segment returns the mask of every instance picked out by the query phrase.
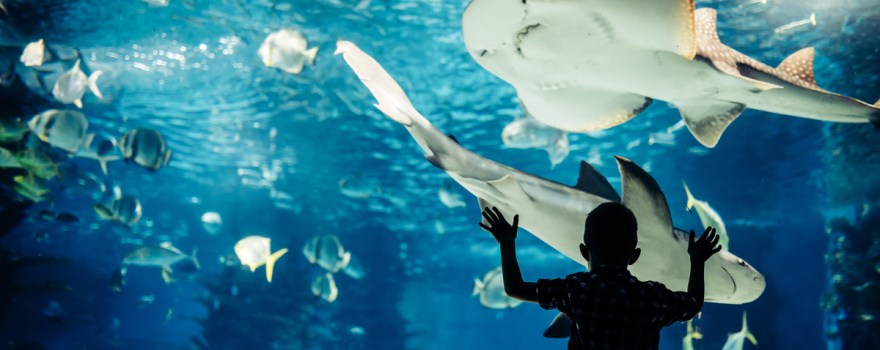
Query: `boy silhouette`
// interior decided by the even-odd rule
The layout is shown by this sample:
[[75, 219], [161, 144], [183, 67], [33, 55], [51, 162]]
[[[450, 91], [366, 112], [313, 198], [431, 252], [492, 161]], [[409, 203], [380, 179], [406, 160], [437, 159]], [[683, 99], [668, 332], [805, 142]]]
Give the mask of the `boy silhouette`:
[[485, 208], [482, 214], [487, 222], [479, 225], [491, 233], [500, 246], [505, 291], [509, 296], [525, 301], [537, 303], [544, 309], [556, 309], [571, 319], [568, 349], [658, 349], [660, 329], [676, 322], [690, 320], [701, 310], [704, 300], [704, 262], [721, 249], [714, 229], [710, 227], [695, 242], [694, 231], [690, 231], [688, 251], [691, 263], [688, 292], [672, 292], [659, 282], [637, 280], [626, 268], [637, 261], [641, 252], [637, 246], [637, 221], [632, 212], [621, 203], [609, 202], [600, 205], [588, 214], [585, 224], [584, 243], [580, 244], [580, 250], [590, 267], [589, 272], [574, 273], [560, 279], [540, 279], [536, 282], [523, 282], [515, 250], [519, 214], [514, 216], [511, 226], [497, 208]]

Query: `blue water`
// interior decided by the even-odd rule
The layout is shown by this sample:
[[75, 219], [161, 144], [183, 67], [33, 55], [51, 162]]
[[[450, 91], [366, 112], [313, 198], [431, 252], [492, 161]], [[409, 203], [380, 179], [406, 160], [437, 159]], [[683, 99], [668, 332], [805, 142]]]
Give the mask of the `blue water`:
[[[418, 109], [436, 126], [482, 156], [563, 183], [575, 183], [580, 160], [590, 160], [619, 191], [620, 181], [613, 155], [628, 157], [648, 170], [665, 191], [676, 227], [699, 229], [699, 218], [684, 210], [683, 180], [725, 218], [733, 252], [765, 274], [768, 288], [757, 301], [744, 305], [707, 304], [697, 323], [704, 335], [695, 349], [720, 349], [729, 333], [739, 331], [742, 311], [748, 311], [750, 329], [763, 349], [819, 349], [827, 347], [820, 300], [828, 287], [826, 220], [872, 201], [834, 194], [836, 183], [865, 184], [877, 182], [877, 172], [846, 179], [829, 170], [835, 142], [846, 135], [828, 123], [749, 110], [730, 126], [716, 149], [706, 150], [684, 129], [674, 132], [674, 144], [648, 144], [649, 133], [664, 133], [681, 119], [677, 110], [659, 101], [631, 122], [593, 135], [571, 134], [571, 156], [552, 169], [544, 151], [505, 148], [500, 137], [503, 126], [521, 114], [513, 88], [478, 66], [463, 47], [460, 22], [467, 1], [365, 0], [361, 1], [171, 0], [167, 7], [152, 7], [142, 1], [5, 1], [2, 32], [5, 47], [38, 40], [78, 48], [90, 70], [104, 69], [102, 101], [87, 93], [83, 110], [90, 122], [89, 131], [117, 137], [138, 126], [161, 131], [174, 153], [168, 168], [153, 172], [122, 162], [109, 163], [109, 176], [103, 176], [94, 160], [76, 158], [64, 161], [78, 172], [97, 174], [107, 185], [140, 197], [144, 217], [132, 228], [100, 220], [90, 206], [96, 202], [89, 193], [58, 179], [50, 200], [33, 204], [0, 244], [18, 256], [58, 256], [69, 262], [22, 268], [12, 278], [18, 283], [61, 280], [70, 290], [17, 292], [0, 326], [0, 344], [28, 338], [52, 349], [161, 349], [206, 348], [339, 349], [564, 348], [564, 341], [541, 338], [542, 331], [556, 314], [526, 303], [513, 310], [486, 310], [471, 294], [474, 280], [500, 264], [495, 240], [478, 228], [477, 202], [459, 186], [452, 187], [467, 199], [467, 208], [446, 209], [436, 197], [448, 176], [428, 163], [404, 129], [371, 107], [374, 100], [340, 57], [332, 55], [337, 40], [351, 40], [376, 59], [398, 80]], [[880, 90], [878, 22], [880, 5], [870, 0], [804, 2], [785, 0], [740, 7], [745, 1], [698, 1], [696, 6], [718, 8], [720, 37], [726, 44], [772, 66], [802, 47], [817, 47], [816, 75], [821, 87], [872, 103]], [[320, 234], [334, 234], [362, 262], [367, 276], [360, 280], [337, 274], [339, 298], [331, 304], [312, 296], [310, 285], [321, 269], [308, 263], [300, 252], [307, 239]], [[202, 270], [174, 272], [177, 283], [164, 284], [158, 268], [130, 267], [121, 294], [110, 289], [110, 276], [133, 246], [169, 241], [186, 253], [197, 247]], [[287, 27], [298, 28], [319, 51], [315, 64], [296, 76], [263, 65], [256, 51], [268, 33]], [[288, 247], [291, 251], [276, 263], [273, 283], [267, 283], [261, 272], [224, 264], [238, 239], [253, 234], [271, 237], [273, 249]], [[525, 280], [560, 276], [583, 269], [529, 234], [521, 233], [518, 243]], [[367, 199], [344, 196], [338, 183], [344, 178], [378, 183], [380, 188]], [[779, 38], [772, 29], [808, 17], [814, 11], [820, 24]], [[661, 349], [679, 349], [686, 327], [679, 323], [663, 331]], [[11, 116], [24, 119], [59, 104], [16, 102]], [[224, 220], [219, 234], [211, 235], [202, 227], [201, 214], [218, 211]], [[40, 209], [73, 213], [81, 222], [68, 223], [40, 220]], [[65, 310], [61, 320], [52, 320], [41, 310], [53, 300]], [[877, 150], [877, 143], [858, 138], [865, 150]], [[156, 298], [152, 305], [137, 302], [150, 294]], [[435, 221], [442, 223], [446, 233], [436, 233]]]

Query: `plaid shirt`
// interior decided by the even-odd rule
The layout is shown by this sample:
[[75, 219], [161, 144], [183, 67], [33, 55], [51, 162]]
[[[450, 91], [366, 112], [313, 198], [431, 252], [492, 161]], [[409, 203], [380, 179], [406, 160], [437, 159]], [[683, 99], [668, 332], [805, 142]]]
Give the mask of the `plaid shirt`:
[[592, 272], [581, 272], [572, 274], [560, 279], [542, 279], [537, 281], [537, 301], [545, 309], [556, 309], [565, 314], [572, 320], [572, 328], [569, 342], [569, 349], [658, 349], [660, 329], [675, 322], [690, 320], [698, 312], [696, 300], [687, 292], [672, 292], [661, 283], [652, 281], [642, 282], [634, 277], [625, 269], [617, 269], [604, 266], [593, 267]]

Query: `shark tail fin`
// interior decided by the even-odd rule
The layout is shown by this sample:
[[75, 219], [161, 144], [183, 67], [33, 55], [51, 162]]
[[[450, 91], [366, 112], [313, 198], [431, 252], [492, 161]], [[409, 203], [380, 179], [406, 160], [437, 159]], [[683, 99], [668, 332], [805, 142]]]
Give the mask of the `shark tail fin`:
[[690, 211], [693, 207], [695, 203], [695, 199], [692, 194], [685, 182], [683, 180], [683, 185], [686, 193], [687, 199], [686, 206], [686, 210]]
[[688, 128], [696, 139], [705, 147], [712, 148], [716, 146], [722, 134], [726, 129], [740, 114], [745, 109], [745, 105], [737, 103], [715, 100], [717, 101], [696, 101], [692, 103], [688, 102], [677, 105]]
[[318, 50], [318, 47], [314, 47], [306, 51], [305, 55], [308, 59], [308, 63], [311, 65], [314, 65]]
[[88, 78], [88, 84], [89, 88], [95, 96], [96, 96], [100, 99], [103, 99], [103, 96], [96, 83], [98, 78], [103, 74], [103, 70], [97, 70], [92, 73]]
[[196, 256], [198, 249], [197, 247], [194, 247], [190, 256], [189, 257], [190, 259], [196, 267], [196, 268], [200, 270], [201, 268], [200, 264]]
[[807, 47], [796, 52], [789, 56], [778, 65], [776, 69], [781, 71], [802, 81], [814, 85], [816, 85], [814, 70], [815, 49], [812, 47]]
[[482, 290], [484, 287], [484, 283], [483, 285], [482, 281], [477, 278], [474, 278], [474, 288], [472, 294], [472, 296], [480, 295], [479, 294]]
[[275, 262], [281, 257], [288, 252], [288, 248], [283, 248], [273, 253], [267, 258], [266, 263], [266, 277], [268, 282], [271, 283], [273, 275], [274, 267]]
[[746, 314], [745, 310], [743, 313], [743, 321], [742, 328], [741, 332], [744, 333], [745, 337], [754, 345], [757, 345], [757, 341], [755, 337], [748, 329]]
[[358, 48], [355, 44], [348, 41], [338, 41], [336, 50], [334, 54], [342, 54], [344, 59], [363, 83], [377, 100], [376, 107], [387, 116], [398, 123], [408, 126], [415, 121], [422, 125], [429, 125], [428, 121], [417, 111], [403, 90], [391, 76], [385, 71], [383, 67], [370, 56]]

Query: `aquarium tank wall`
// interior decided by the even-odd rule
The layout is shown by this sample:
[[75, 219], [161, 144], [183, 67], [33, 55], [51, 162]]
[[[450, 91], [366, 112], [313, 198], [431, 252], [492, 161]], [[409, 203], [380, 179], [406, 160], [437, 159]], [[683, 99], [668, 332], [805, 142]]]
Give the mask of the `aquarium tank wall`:
[[[587, 214], [603, 202], [621, 202], [634, 213], [641, 255], [621, 274], [643, 281], [656, 281], [690, 299], [689, 232], [714, 227], [722, 249], [704, 263], [705, 305], [691, 320], [677, 319], [660, 331], [659, 349], [880, 349], [880, 130], [880, 2], [872, 0], [529, 1], [347, 0], [1, 0], [0, 9], [0, 342], [7, 349], [558, 349], [590, 333], [571, 309], [545, 310], [535, 303], [540, 284], [516, 294], [498, 242], [482, 227], [497, 214], [480, 214], [488, 206], [519, 226], [513, 250], [525, 283], [568, 276], [603, 276], [580, 251]], [[612, 311], [604, 319], [625, 316]]]

